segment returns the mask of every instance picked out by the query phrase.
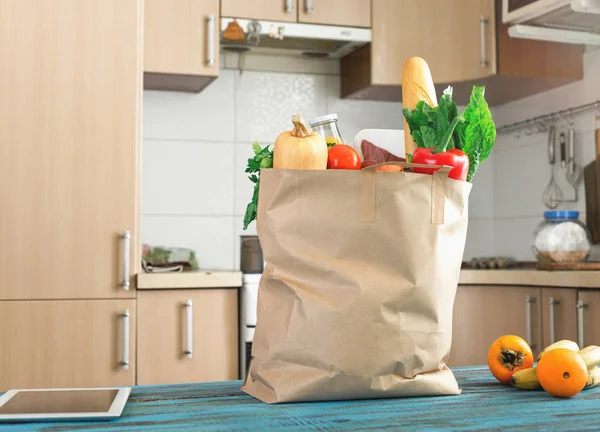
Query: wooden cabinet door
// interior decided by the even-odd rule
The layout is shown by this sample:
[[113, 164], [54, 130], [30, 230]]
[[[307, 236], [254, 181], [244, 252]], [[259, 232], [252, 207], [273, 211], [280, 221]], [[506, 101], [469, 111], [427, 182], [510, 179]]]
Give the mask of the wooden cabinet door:
[[139, 291], [138, 296], [139, 317], [138, 324], [138, 385], [229, 380], [238, 378], [238, 291], [234, 289], [198, 289], [189, 290]]
[[[76, 300], [72, 301], [0, 301], [0, 392], [13, 388], [36, 388], [130, 386], [135, 384], [135, 368], [134, 355], [136, 329], [135, 300]], [[128, 358], [129, 364], [127, 368], [123, 363]], [[124, 347], [128, 341], [128, 353]], [[124, 316], [127, 310], [130, 317]]]
[[60, 1], [19, 0], [2, 3], [0, 17], [0, 178], [0, 299], [67, 299], [133, 297], [135, 292], [122, 290], [120, 284], [123, 280], [123, 231], [131, 231], [130, 274], [136, 274], [139, 266], [137, 199], [139, 140], [139, 111], [141, 99], [141, 26], [142, 0]]
[[527, 315], [530, 315], [530, 344], [535, 355], [539, 353], [542, 342], [541, 312], [540, 301], [541, 292], [539, 288], [531, 287], [460, 285], [458, 289], [454, 307], [452, 351], [448, 362], [449, 366], [487, 365], [487, 354], [490, 346], [498, 337], [509, 334], [517, 335], [527, 339], [528, 335]]
[[144, 31], [144, 72], [167, 74], [186, 75], [217, 76], [219, 68], [219, 0], [145, 0]]
[[221, 15], [225, 17], [243, 18], [247, 19], [277, 21], [290, 22], [297, 22], [297, 0], [221, 0]]
[[565, 339], [576, 341], [577, 335], [577, 316], [576, 312], [577, 300], [577, 290], [565, 288], [541, 288], [541, 297], [542, 319], [543, 327], [542, 334], [543, 348], [557, 341]]
[[[424, 58], [429, 65], [435, 83], [450, 83], [477, 79], [496, 73], [494, 0], [372, 0], [373, 15], [372, 56], [372, 84], [387, 85], [401, 85], [401, 73], [404, 62], [413, 55]], [[481, 22], [482, 18], [488, 22]]]
[[371, 27], [371, 0], [298, 0], [299, 4], [298, 11], [298, 22], [310, 23], [362, 27]]
[[578, 295], [578, 302], [577, 306], [578, 316], [578, 336], [577, 341], [581, 348], [591, 345], [600, 345], [600, 291], [590, 290], [579, 290]]

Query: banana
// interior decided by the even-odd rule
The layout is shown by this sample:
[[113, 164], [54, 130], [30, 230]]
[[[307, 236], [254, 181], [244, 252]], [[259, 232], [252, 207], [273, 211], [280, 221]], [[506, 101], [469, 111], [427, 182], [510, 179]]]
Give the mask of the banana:
[[593, 345], [586, 347], [578, 352], [583, 359], [586, 365], [589, 369], [593, 368], [599, 364], [600, 364], [600, 347]]
[[552, 350], [559, 348], [563, 348], [568, 349], [572, 351], [579, 351], [579, 347], [576, 342], [575, 342], [568, 340], [561, 340], [550, 345], [543, 350], [539, 355], [537, 359], [538, 362], [546, 353], [547, 353]]
[[536, 370], [535, 366], [531, 368], [521, 369], [513, 374], [510, 382], [511, 386], [516, 388], [530, 390], [534, 390], [540, 388], [540, 384], [537, 378]]
[[586, 389], [594, 387], [599, 384], [600, 384], [600, 368], [598, 367], [592, 367], [588, 372], [588, 378], [585, 386], [584, 389]]

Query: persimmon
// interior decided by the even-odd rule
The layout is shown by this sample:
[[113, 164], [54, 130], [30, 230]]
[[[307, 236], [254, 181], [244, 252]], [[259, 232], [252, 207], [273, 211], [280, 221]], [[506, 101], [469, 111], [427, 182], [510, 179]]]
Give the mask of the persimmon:
[[588, 376], [588, 370], [582, 357], [576, 352], [563, 348], [557, 348], [545, 354], [538, 363], [537, 368], [537, 377], [543, 389], [552, 395], [556, 397], [568, 398], [576, 395], [585, 387]]
[[488, 352], [488, 365], [491, 372], [498, 381], [504, 384], [509, 384], [512, 376], [516, 372], [520, 370], [532, 367], [534, 360], [532, 350], [524, 339], [514, 335], [506, 335], [497, 339], [491, 346]]

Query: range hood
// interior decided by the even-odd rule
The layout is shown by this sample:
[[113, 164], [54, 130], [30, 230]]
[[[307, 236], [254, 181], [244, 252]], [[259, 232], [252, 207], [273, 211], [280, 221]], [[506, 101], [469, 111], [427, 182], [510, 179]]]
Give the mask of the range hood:
[[503, 0], [503, 6], [502, 15], [504, 23], [512, 24], [507, 31], [511, 37], [579, 44], [594, 45], [600, 45], [600, 0]]
[[221, 49], [228, 51], [242, 52], [247, 51], [277, 55], [285, 55], [336, 58], [340, 58], [356, 50], [371, 41], [371, 30], [366, 28], [348, 27], [258, 20], [236, 19], [237, 23], [244, 31], [246, 38], [242, 40], [230, 40], [223, 37], [223, 33], [235, 18], [223, 17], [220, 22], [221, 36]]

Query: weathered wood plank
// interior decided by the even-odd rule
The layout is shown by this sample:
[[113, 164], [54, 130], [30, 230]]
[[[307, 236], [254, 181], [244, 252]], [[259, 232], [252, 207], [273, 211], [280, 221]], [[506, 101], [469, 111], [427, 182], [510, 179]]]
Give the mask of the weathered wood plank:
[[461, 396], [353, 401], [302, 403], [281, 405], [267, 405], [240, 392], [241, 381], [161, 386], [134, 387], [122, 417], [116, 421], [80, 423], [51, 423], [0, 425], [0, 431], [66, 431], [77, 430], [106, 431], [140, 431], [194, 430], [211, 432], [222, 431], [274, 431], [287, 429], [299, 431], [352, 431], [409, 429], [414, 430], [481, 430], [519, 428], [525, 430], [600, 430], [600, 388], [587, 390], [570, 400], [555, 399], [542, 391], [531, 392], [518, 390], [498, 384], [485, 368], [456, 368], [455, 373], [463, 391]]

